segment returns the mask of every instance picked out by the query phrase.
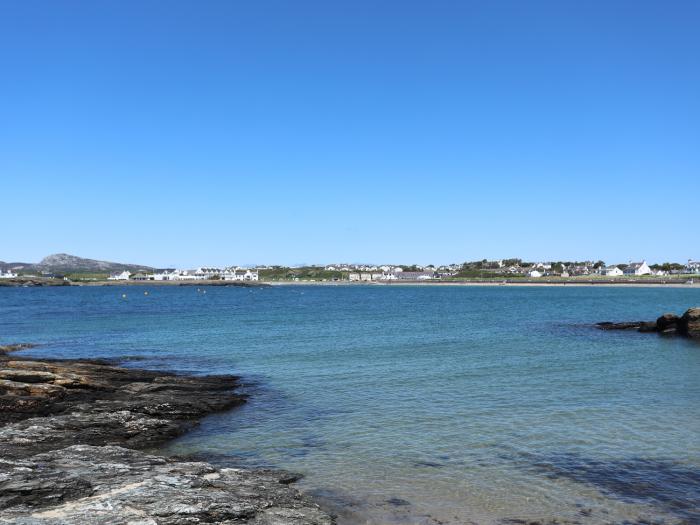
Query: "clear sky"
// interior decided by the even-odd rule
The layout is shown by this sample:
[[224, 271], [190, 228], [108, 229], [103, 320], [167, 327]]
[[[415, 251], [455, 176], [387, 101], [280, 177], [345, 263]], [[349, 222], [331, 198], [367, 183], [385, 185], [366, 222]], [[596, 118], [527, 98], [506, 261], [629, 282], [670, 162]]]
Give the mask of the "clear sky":
[[0, 260], [36, 261], [54, 251], [123, 262], [182, 267], [208, 264], [368, 262], [445, 263], [485, 258], [521, 257], [529, 260], [601, 258], [610, 262], [700, 259], [700, 3], [693, 1], [492, 2], [330, 1], [16, 1], [0, 2], [0, 186], [3, 223], [0, 229]]

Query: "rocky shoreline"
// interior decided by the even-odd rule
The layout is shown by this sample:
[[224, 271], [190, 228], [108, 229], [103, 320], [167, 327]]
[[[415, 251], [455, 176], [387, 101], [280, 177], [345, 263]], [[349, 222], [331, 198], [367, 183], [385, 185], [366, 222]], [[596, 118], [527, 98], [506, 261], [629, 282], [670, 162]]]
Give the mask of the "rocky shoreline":
[[184, 377], [168, 373], [124, 368], [106, 361], [34, 359], [13, 355], [30, 345], [0, 346], [0, 523], [37, 524], [70, 524], [99, 523], [134, 525], [222, 523], [325, 525], [333, 523], [332, 518], [314, 503], [289, 485], [296, 477], [281, 471], [221, 468], [206, 462], [164, 457], [143, 452], [186, 432], [207, 414], [232, 408], [245, 402], [245, 398], [235, 392], [238, 382], [235, 376]]

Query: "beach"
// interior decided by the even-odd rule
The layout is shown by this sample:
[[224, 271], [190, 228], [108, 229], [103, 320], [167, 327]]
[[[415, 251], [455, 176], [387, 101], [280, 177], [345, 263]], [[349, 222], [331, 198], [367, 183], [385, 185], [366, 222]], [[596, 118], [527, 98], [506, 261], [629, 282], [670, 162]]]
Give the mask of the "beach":
[[80, 280], [70, 281], [59, 279], [48, 279], [37, 277], [0, 280], [0, 287], [45, 286], [72, 286], [149, 287], [177, 286], [192, 287], [244, 287], [285, 286], [441, 286], [552, 286], [587, 287], [665, 287], [700, 288], [700, 279], [685, 278], [675, 279], [644, 278], [640, 279], [588, 279], [584, 278], [570, 279], [506, 279], [460, 280], [454, 279], [406, 280], [351, 281], [291, 280], [261, 281], [250, 282], [213, 280], [168, 281], [136, 280], [117, 281], [111, 280]]

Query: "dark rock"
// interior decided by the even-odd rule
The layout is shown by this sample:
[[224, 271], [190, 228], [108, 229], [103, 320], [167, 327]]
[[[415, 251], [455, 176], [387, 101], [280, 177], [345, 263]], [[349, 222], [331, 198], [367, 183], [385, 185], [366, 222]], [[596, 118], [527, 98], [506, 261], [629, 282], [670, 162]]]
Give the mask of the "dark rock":
[[88, 523], [173, 525], [203, 523], [274, 525], [329, 525], [333, 520], [316, 505], [289, 485], [299, 479], [298, 475], [278, 471], [217, 468], [206, 462], [151, 456], [133, 449], [150, 448], [185, 432], [207, 414], [232, 408], [245, 402], [245, 397], [234, 392], [239, 382], [235, 376], [184, 377], [162, 372], [123, 368], [104, 361], [23, 359], [8, 355], [29, 345], [0, 346], [0, 425], [0, 489], [0, 523], [79, 525]]
[[655, 332], [664, 335], [681, 335], [687, 337], [700, 339], [700, 307], [695, 307], [689, 309], [680, 317], [672, 313], [665, 313], [654, 321], [614, 322], [600, 322], [596, 324], [596, 327], [602, 330], [631, 330], [635, 329], [640, 332]]
[[403, 506], [407, 506], [411, 505], [410, 502], [404, 499], [395, 497], [386, 500], [386, 502], [393, 506], [397, 506], [398, 507]]
[[677, 315], [670, 313], [665, 313], [657, 319], [656, 323], [657, 331], [664, 334], [668, 334], [675, 333], [677, 329], [677, 325], [680, 319]]
[[652, 321], [648, 322], [642, 322], [639, 327], [638, 330], [640, 332], [656, 332], [658, 331], [656, 322], [650, 322]]
[[680, 319], [678, 323], [678, 328], [679, 332], [688, 337], [695, 338], [700, 338], [700, 307], [695, 307], [687, 310]]

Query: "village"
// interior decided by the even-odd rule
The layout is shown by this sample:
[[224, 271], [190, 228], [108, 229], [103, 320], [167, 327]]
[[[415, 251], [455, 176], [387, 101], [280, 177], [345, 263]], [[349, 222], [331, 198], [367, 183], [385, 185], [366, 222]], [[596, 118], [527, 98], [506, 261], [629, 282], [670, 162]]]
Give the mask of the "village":
[[645, 261], [613, 265], [606, 265], [603, 261], [569, 262], [524, 262], [519, 259], [493, 260], [483, 260], [459, 265], [431, 266], [414, 265], [410, 267], [385, 265], [381, 266], [340, 264], [326, 266], [325, 270], [347, 273], [349, 281], [421, 281], [439, 279], [480, 278], [495, 278], [524, 277], [534, 279], [546, 277], [562, 278], [583, 277], [601, 277], [610, 278], [641, 277], [645, 276], [662, 277], [674, 275], [700, 275], [700, 261], [689, 259], [686, 265], [675, 263], [654, 264], [650, 265]]
[[132, 274], [130, 271], [124, 271], [111, 274], [108, 280], [113, 281], [187, 281], [210, 280], [237, 281], [259, 281], [259, 274], [257, 270], [235, 267], [224, 268], [208, 267], [200, 267], [194, 270], [167, 270], [151, 273], [137, 272]]
[[645, 261], [608, 265], [603, 261], [563, 262], [526, 262], [520, 259], [485, 260], [446, 265], [387, 265], [353, 264], [306, 265], [293, 267], [260, 265], [252, 268], [236, 266], [224, 267], [204, 266], [186, 270], [176, 269], [124, 269], [99, 275], [80, 272], [30, 271], [17, 267], [0, 266], [0, 279], [7, 280], [29, 278], [74, 281], [107, 281], [117, 283], [136, 282], [195, 281], [259, 282], [257, 281], [300, 282], [329, 281], [334, 282], [372, 283], [444, 281], [495, 280], [560, 280], [564, 279], [617, 280], [624, 281], [639, 278], [692, 278], [700, 273], [700, 260], [689, 259], [686, 264], [673, 263], [649, 264]]

